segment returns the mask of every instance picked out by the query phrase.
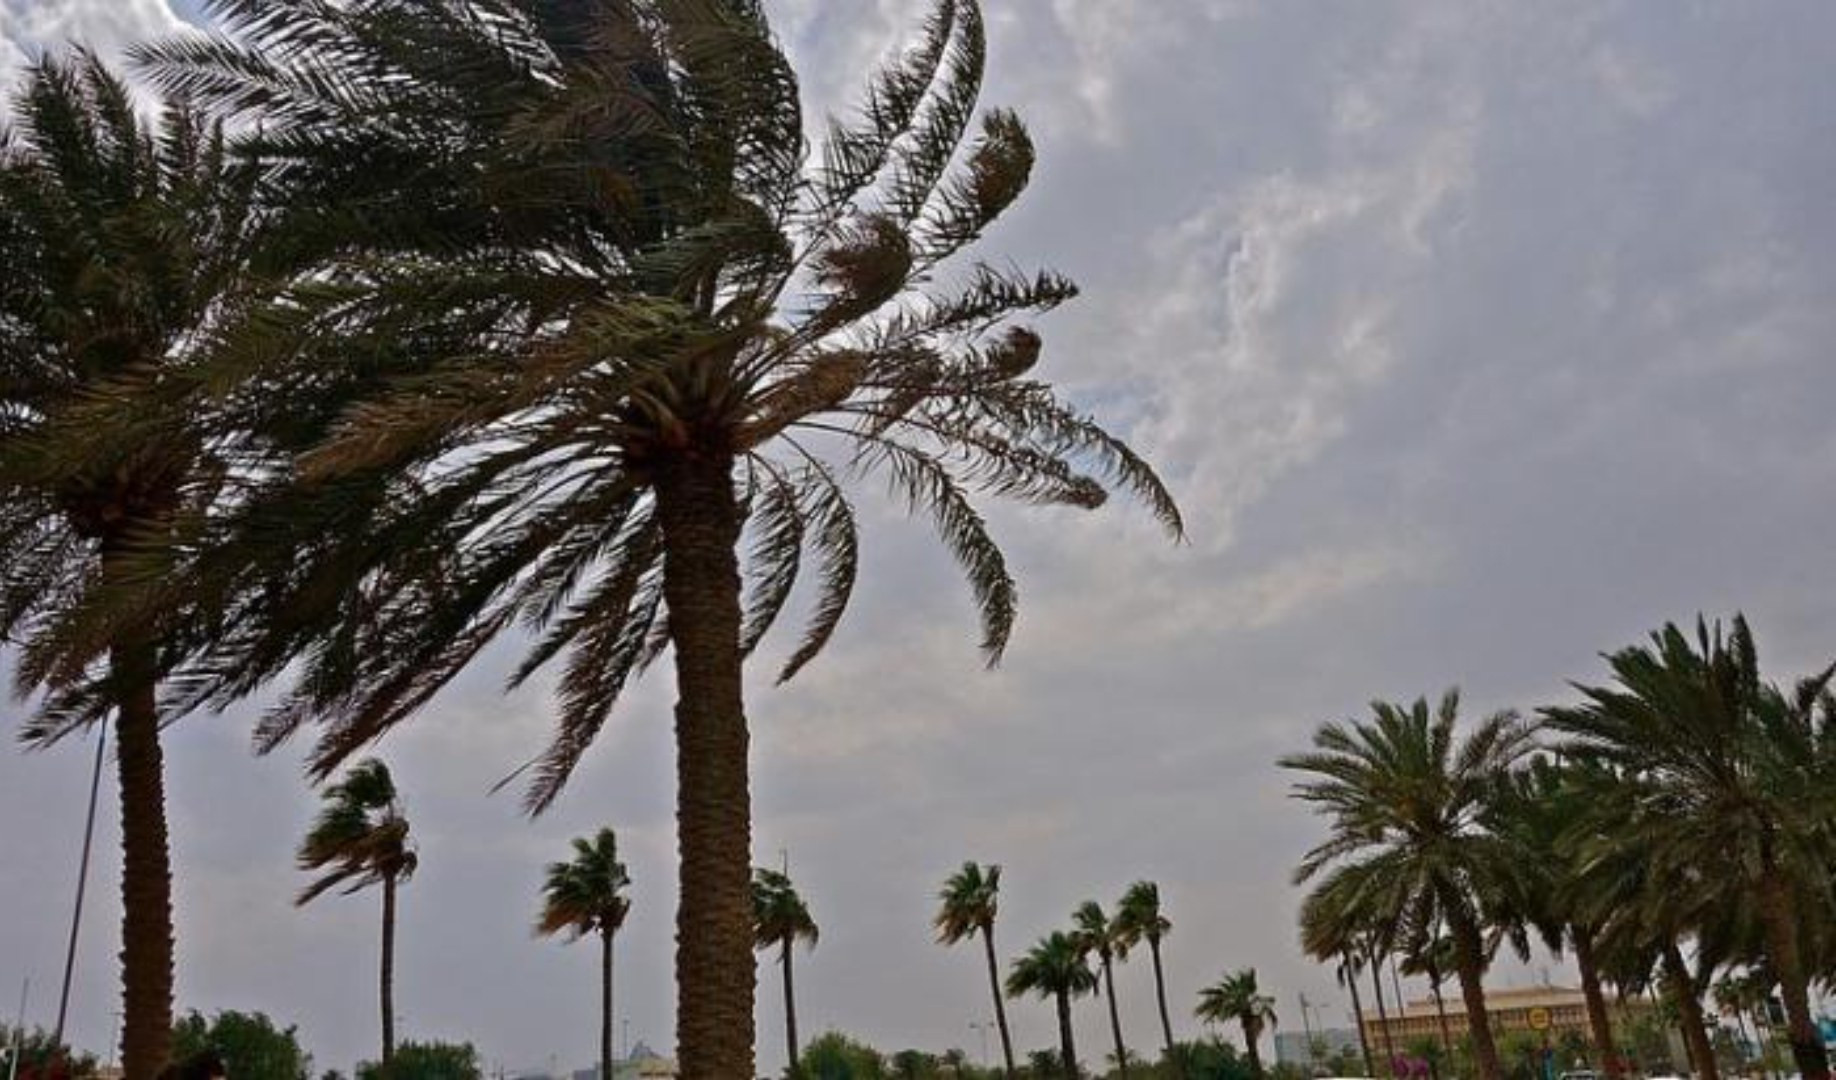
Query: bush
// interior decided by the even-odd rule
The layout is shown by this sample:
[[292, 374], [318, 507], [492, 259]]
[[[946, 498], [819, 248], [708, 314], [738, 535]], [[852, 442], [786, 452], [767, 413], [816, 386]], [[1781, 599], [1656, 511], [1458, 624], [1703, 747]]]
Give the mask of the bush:
[[174, 1061], [182, 1061], [204, 1050], [212, 1050], [222, 1058], [228, 1075], [236, 1080], [312, 1080], [312, 1059], [299, 1044], [294, 1025], [280, 1030], [265, 1013], [224, 1010], [208, 1020], [194, 1009], [174, 1025], [172, 1055]]
[[[67, 1045], [55, 1041], [49, 1032], [41, 1028], [34, 1028], [25, 1033], [20, 1043], [20, 1053], [17, 1074], [18, 1080], [84, 1080], [95, 1075], [98, 1063], [93, 1055], [73, 1052]], [[0, 1023], [0, 1064], [0, 1075], [11, 1069], [11, 1058], [17, 1030]]]
[[355, 1080], [482, 1080], [483, 1072], [477, 1051], [471, 1043], [423, 1042], [408, 1041], [398, 1045], [386, 1070], [377, 1062], [362, 1062], [357, 1067]]

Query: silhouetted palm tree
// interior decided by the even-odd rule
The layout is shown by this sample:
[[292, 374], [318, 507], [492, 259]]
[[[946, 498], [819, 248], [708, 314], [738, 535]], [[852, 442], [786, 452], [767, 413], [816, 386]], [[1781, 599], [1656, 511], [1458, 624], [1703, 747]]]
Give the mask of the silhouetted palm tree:
[[1124, 1080], [1129, 1076], [1129, 1054], [1123, 1039], [1113, 977], [1113, 960], [1126, 954], [1126, 942], [1115, 922], [1109, 919], [1096, 901], [1086, 901], [1073, 912], [1074, 936], [1086, 955], [1094, 953], [1099, 958], [1104, 993], [1107, 997], [1114, 1047], [1113, 1059]]
[[1255, 971], [1251, 968], [1227, 975], [1217, 983], [1201, 990], [1199, 1003], [1194, 1014], [1204, 1022], [1216, 1024], [1236, 1023], [1241, 1027], [1252, 1074], [1261, 1078], [1263, 1071], [1258, 1044], [1264, 1028], [1273, 1026], [1276, 1021], [1273, 998], [1259, 992]]
[[800, 941], [812, 949], [818, 941], [819, 931], [805, 903], [786, 874], [763, 868], [756, 868], [752, 887], [753, 933], [755, 948], [779, 948], [785, 1003], [787, 1050], [791, 1076], [799, 1076], [799, 1055], [793, 975], [793, 946]]
[[409, 822], [387, 766], [377, 759], [366, 759], [351, 767], [341, 780], [323, 790], [324, 805], [309, 830], [296, 856], [301, 870], [323, 873], [298, 894], [295, 904], [303, 906], [331, 889], [340, 888], [347, 896], [377, 883], [382, 886], [382, 931], [379, 981], [382, 1039], [382, 1065], [389, 1065], [395, 1050], [393, 991], [393, 969], [398, 885], [412, 876], [418, 866], [418, 857], [409, 841]]
[[1007, 995], [1015, 997], [1030, 993], [1042, 999], [1050, 998], [1055, 1002], [1060, 1036], [1059, 1060], [1065, 1076], [1074, 1080], [1079, 1076], [1072, 1025], [1071, 1005], [1072, 999], [1095, 992], [1098, 977], [1090, 970], [1075, 935], [1060, 931], [1045, 936], [1028, 952], [1014, 961], [1005, 985]]
[[992, 864], [985, 866], [969, 861], [947, 879], [940, 894], [940, 908], [933, 921], [940, 943], [952, 945], [979, 933], [982, 939], [998, 1029], [1001, 1040], [1005, 1073], [1011, 1079], [1015, 1074], [1015, 1060], [1005, 1010], [993, 933], [997, 914], [1001, 868]]
[[1315, 777], [1295, 784], [1294, 796], [1317, 806], [1331, 821], [1331, 836], [1308, 853], [1295, 875], [1298, 884], [1319, 878], [1314, 891], [1324, 905], [1358, 917], [1393, 915], [1404, 925], [1427, 925], [1443, 919], [1452, 936], [1476, 1063], [1483, 1080], [1504, 1080], [1485, 1005], [1483, 978], [1487, 960], [1483, 931], [1486, 908], [1501, 905], [1510, 894], [1515, 866], [1508, 845], [1485, 826], [1480, 813], [1512, 767], [1533, 748], [1531, 731], [1510, 711], [1482, 720], [1464, 742], [1456, 739], [1459, 693], [1450, 690], [1433, 712], [1424, 698], [1407, 707], [1375, 701], [1370, 722], [1327, 723], [1314, 734], [1315, 751], [1282, 758], [1282, 766]]
[[535, 927], [538, 934], [551, 936], [565, 931], [573, 941], [592, 933], [601, 938], [601, 982], [602, 996], [600, 1052], [601, 1080], [611, 1080], [613, 1059], [614, 940], [629, 911], [630, 902], [623, 891], [631, 882], [624, 864], [618, 859], [615, 830], [603, 827], [593, 839], [575, 838], [572, 842], [574, 856], [571, 861], [550, 863], [543, 886], [543, 904]]
[[1144, 940], [1149, 948], [1153, 966], [1157, 1003], [1164, 1041], [1164, 1053], [1175, 1069], [1183, 1076], [1183, 1067], [1177, 1057], [1178, 1051], [1171, 1029], [1160, 946], [1163, 939], [1171, 932], [1172, 924], [1162, 910], [1157, 883], [1150, 881], [1137, 881], [1128, 888], [1119, 902], [1116, 918], [1119, 940], [1125, 949], [1131, 949]]
[[[521, 622], [538, 635], [515, 683], [564, 655], [557, 737], [534, 765], [528, 807], [548, 807], [598, 733], [630, 677], [674, 646], [680, 863], [676, 995], [681, 1066], [687, 1076], [752, 1076], [753, 990], [747, 903], [751, 816], [743, 662], [784, 608], [807, 551], [817, 562], [813, 622], [780, 673], [798, 672], [830, 639], [851, 596], [859, 564], [854, 511], [841, 479], [877, 472], [911, 511], [929, 517], [971, 582], [990, 664], [1003, 654], [1015, 618], [1015, 584], [972, 495], [1093, 509], [1117, 486], [1141, 497], [1175, 537], [1178, 509], [1146, 463], [1030, 373], [1041, 339], [1016, 320], [1064, 303], [1076, 290], [1060, 276], [950, 266], [1024, 191], [1035, 157], [1024, 126], [1007, 110], [975, 118], [985, 59], [984, 23], [976, 0], [936, 0], [919, 42], [873, 79], [866, 109], [834, 125], [810, 169], [796, 79], [756, 0], [615, 3], [220, 0], [218, 35], [180, 40], [143, 53], [160, 85], [187, 89], [253, 122], [251, 143], [348, 204], [330, 211], [376, 219], [368, 246], [332, 252], [275, 318], [295, 332], [223, 362], [283, 384], [366, 364], [377, 390], [297, 470], [309, 483], [262, 497], [230, 549], [280, 551], [299, 535], [316, 539], [216, 659], [239, 690], [305, 656], [310, 669], [264, 730], [270, 744], [313, 719], [326, 722], [313, 767], [321, 775], [411, 713], [500, 632]], [[407, 196], [363, 185], [379, 170]]]

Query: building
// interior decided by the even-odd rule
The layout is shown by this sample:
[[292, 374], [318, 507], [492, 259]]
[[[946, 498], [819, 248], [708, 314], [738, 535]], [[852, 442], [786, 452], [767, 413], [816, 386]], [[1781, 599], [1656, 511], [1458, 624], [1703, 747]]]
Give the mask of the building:
[[1307, 1072], [1344, 1053], [1358, 1054], [1361, 1050], [1357, 1032], [1349, 1027], [1315, 1031], [1310, 1035], [1301, 1031], [1278, 1031], [1274, 1038], [1277, 1063], [1295, 1066]]
[[[1544, 1024], [1551, 1041], [1571, 1033], [1592, 1041], [1584, 994], [1578, 989], [1548, 985], [1534, 988], [1487, 990], [1487, 1011], [1495, 1039], [1509, 1032], [1527, 1032], [1539, 1030], [1538, 1020]], [[1374, 1052], [1382, 1053], [1387, 1025], [1389, 1041], [1400, 1051], [1408, 1043], [1425, 1037], [1439, 1040], [1442, 1033], [1442, 1011], [1433, 999], [1409, 1001], [1400, 1014], [1392, 1011], [1384, 1019], [1367, 1003], [1363, 1025]], [[1468, 1034], [1468, 1021], [1458, 988], [1444, 990], [1446, 1030], [1456, 1042]], [[1614, 1003], [1613, 1009], [1649, 1010], [1650, 1003], [1638, 998]]]

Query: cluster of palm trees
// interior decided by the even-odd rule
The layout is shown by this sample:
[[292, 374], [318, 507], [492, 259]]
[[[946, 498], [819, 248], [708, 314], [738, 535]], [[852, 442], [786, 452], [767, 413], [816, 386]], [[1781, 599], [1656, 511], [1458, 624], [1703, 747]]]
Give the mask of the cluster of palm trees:
[[873, 472], [935, 530], [968, 577], [991, 664], [1013, 628], [1017, 592], [975, 497], [1093, 509], [1117, 489], [1141, 500], [1174, 537], [1180, 513], [1147, 463], [1034, 376], [1041, 340], [1025, 321], [1074, 297], [1069, 280], [962, 258], [1026, 188], [1035, 154], [1018, 116], [977, 109], [987, 45], [977, 0], [934, 0], [917, 40], [872, 76], [863, 108], [832, 123], [811, 164], [795, 74], [755, 0], [212, 0], [213, 31], [135, 47], [142, 96], [92, 54], [44, 58], [25, 74], [0, 151], [0, 635], [14, 649], [18, 690], [35, 700], [23, 737], [37, 747], [111, 720], [116, 731], [123, 851], [123, 1058], [128, 1080], [152, 1080], [169, 1058], [174, 945], [160, 729], [194, 710], [225, 707], [280, 679], [287, 685], [255, 732], [261, 751], [316, 729], [309, 776], [321, 782], [420, 707], [505, 632], [530, 635], [512, 686], [558, 665], [554, 741], [523, 769], [532, 813], [556, 799], [632, 677], [673, 653], [679, 762], [678, 1046], [685, 1077], [754, 1074], [748, 730], [740, 670], [803, 581], [814, 583], [810, 623], [782, 665], [788, 679], [830, 641], [856, 584], [860, 553], [848, 482]]
[[1323, 725], [1312, 750], [1281, 761], [1303, 775], [1294, 792], [1328, 818], [1331, 833], [1300, 863], [1296, 881], [1311, 884], [1301, 915], [1302, 944], [1353, 988], [1362, 969], [1376, 973], [1386, 956], [1427, 977], [1436, 993], [1451, 975], [1461, 988], [1474, 1064], [1483, 1080], [1503, 1076], [1486, 1006], [1483, 978], [1501, 944], [1527, 955], [1533, 939], [1574, 959], [1585, 995], [1594, 1051], [1610, 1077], [1624, 1073], [1606, 993], [1660, 992], [1675, 1010], [1696, 1077], [1715, 1080], [1719, 1073], [1702, 1002], [1716, 972], [1731, 973], [1715, 1000], [1737, 1018], [1776, 993], [1796, 1067], [1805, 1080], [1828, 1080], [1828, 1059], [1810, 1004], [1810, 987], [1836, 981], [1836, 666], [1784, 688], [1763, 680], [1751, 630], [1738, 615], [1727, 629], [1698, 620], [1693, 635], [1673, 624], [1605, 658], [1613, 680], [1607, 685], [1576, 684], [1580, 703], [1540, 709], [1536, 723], [1503, 711], [1459, 733], [1457, 691], [1434, 707], [1376, 702], [1370, 719]]

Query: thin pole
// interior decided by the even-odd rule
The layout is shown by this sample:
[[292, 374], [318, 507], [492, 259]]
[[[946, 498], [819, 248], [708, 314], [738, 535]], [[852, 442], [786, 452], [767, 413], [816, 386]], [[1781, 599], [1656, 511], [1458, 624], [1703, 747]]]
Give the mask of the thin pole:
[[23, 981], [19, 1007], [15, 1029], [13, 1050], [10, 1056], [8, 1080], [16, 1080], [19, 1062], [23, 1049], [24, 1020], [31, 978], [26, 977]]
[[73, 977], [75, 960], [89, 866], [108, 724], [99, 722], [97, 741], [89, 795], [80, 864], [54, 1034], [54, 1045], [62, 1047]]

